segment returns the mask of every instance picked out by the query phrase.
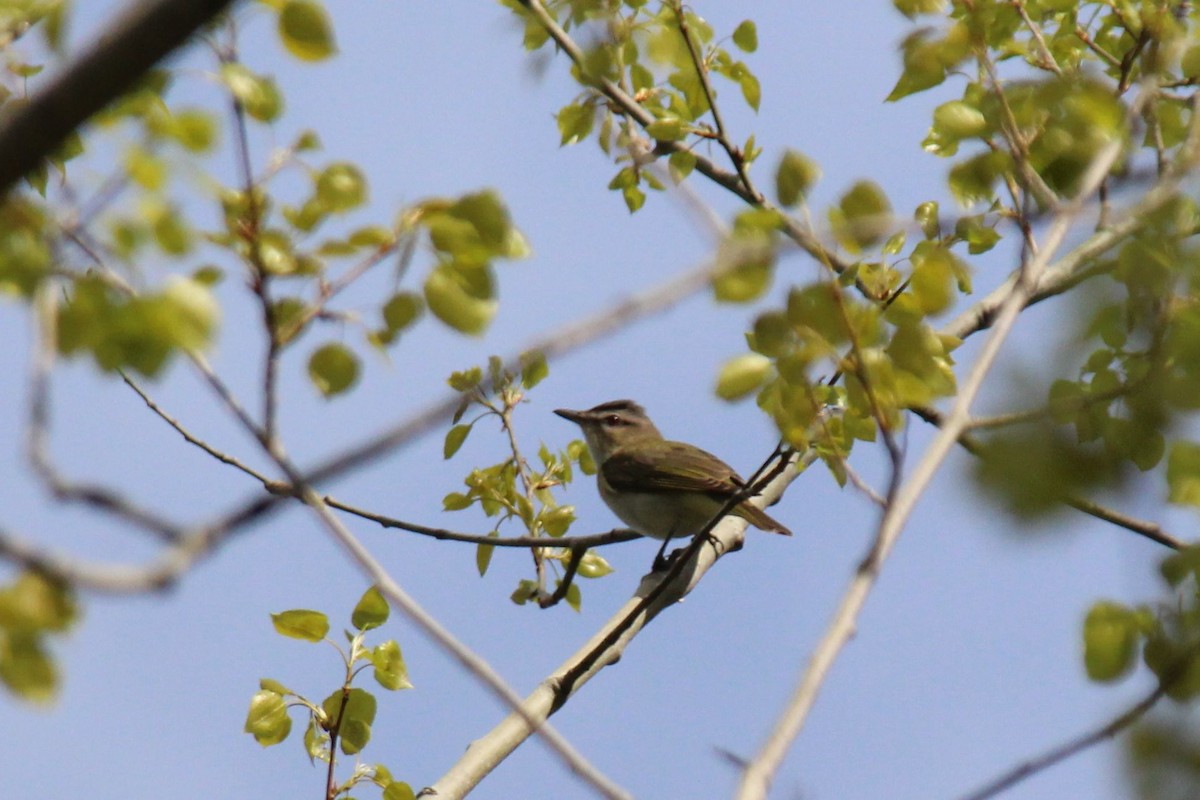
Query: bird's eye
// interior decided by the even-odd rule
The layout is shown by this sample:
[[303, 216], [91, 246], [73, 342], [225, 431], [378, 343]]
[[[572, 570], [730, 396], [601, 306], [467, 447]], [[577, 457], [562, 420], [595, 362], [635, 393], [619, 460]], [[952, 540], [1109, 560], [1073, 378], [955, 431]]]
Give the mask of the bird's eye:
[[614, 414], [609, 414], [605, 419], [605, 424], [611, 426], [615, 426], [621, 423], [621, 419], [618, 415]]

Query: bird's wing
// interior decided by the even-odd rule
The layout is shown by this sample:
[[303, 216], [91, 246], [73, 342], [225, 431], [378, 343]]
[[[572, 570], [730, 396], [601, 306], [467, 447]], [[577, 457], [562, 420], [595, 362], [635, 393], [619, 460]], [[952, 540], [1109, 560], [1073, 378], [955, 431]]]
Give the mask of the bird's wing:
[[744, 482], [732, 468], [715, 456], [699, 448], [681, 442], [661, 441], [652, 445], [616, 450], [601, 466], [605, 481], [617, 491], [662, 492], [699, 492], [719, 496], [729, 496], [744, 487]]

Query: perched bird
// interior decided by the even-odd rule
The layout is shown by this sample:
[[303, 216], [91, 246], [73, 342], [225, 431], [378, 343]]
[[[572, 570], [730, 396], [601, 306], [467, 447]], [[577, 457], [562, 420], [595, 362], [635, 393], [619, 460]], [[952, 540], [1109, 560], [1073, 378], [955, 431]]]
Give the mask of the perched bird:
[[[734, 495], [747, 489], [745, 481], [728, 465], [710, 453], [688, 443], [666, 440], [638, 403], [628, 400], [615, 400], [582, 411], [558, 409], [553, 413], [580, 425], [597, 469], [597, 484], [602, 499], [626, 525], [645, 536], [663, 540], [654, 568], [662, 568], [664, 551], [671, 538], [697, 534]], [[791, 536], [790, 530], [763, 511], [743, 499], [728, 512], [763, 530]]]

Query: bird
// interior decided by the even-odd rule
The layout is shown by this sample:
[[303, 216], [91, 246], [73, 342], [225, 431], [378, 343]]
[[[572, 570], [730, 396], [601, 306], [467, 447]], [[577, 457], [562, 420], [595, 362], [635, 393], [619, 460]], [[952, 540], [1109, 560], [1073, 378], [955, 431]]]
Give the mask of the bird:
[[[637, 533], [664, 541], [653, 564], [656, 571], [665, 567], [663, 554], [670, 539], [699, 533], [730, 499], [747, 491], [746, 481], [717, 456], [691, 444], [665, 439], [640, 405], [628, 399], [606, 402], [586, 410], [556, 409], [554, 413], [580, 426], [597, 470], [597, 484], [601, 498], [617, 517]], [[791, 530], [743, 498], [727, 512], [764, 531], [791, 536]]]

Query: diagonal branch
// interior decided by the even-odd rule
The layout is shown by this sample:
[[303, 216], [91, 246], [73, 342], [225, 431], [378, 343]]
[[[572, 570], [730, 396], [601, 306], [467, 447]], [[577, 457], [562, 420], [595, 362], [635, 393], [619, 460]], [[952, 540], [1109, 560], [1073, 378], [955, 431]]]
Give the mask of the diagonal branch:
[[[1186, 546], [1184, 542], [1168, 533], [1157, 523], [1136, 518], [1109, 508], [1093, 501], [1077, 496], [1069, 495], [1062, 499], [1063, 503], [1086, 514], [1121, 527], [1171, 549], [1180, 550]], [[915, 407], [910, 409], [915, 415], [930, 424], [940, 427], [944, 424], [945, 418], [938, 410], [925, 407]], [[977, 456], [982, 456], [982, 445], [973, 437], [964, 431], [958, 438], [958, 444], [971, 454]]]
[[4, 195], [21, 177], [37, 166], [90, 117], [135, 84], [138, 79], [159, 61], [181, 45], [202, 26], [230, 5], [230, 0], [144, 0], [132, 3], [99, 35], [88, 49], [20, 107], [0, 120], [0, 196]]
[[[447, 800], [457, 800], [470, 792], [493, 769], [513, 752], [532, 732], [527, 718], [544, 720], [561, 708], [571, 697], [604, 668], [618, 662], [629, 643], [662, 611], [689, 593], [721, 556], [740, 547], [745, 533], [746, 521], [726, 515], [726, 508], [720, 511], [708, 525], [708, 534], [698, 533], [687, 547], [673, 556], [672, 566], [665, 572], [646, 574], [634, 595], [577, 651], [545, 679], [522, 703], [520, 709], [510, 714], [483, 737], [476, 739], [455, 765], [421, 795]], [[790, 483], [816, 457], [809, 453], [797, 465], [785, 457], [767, 474], [768, 482], [751, 502], [767, 505], [779, 499]], [[757, 486], [760, 481], [751, 478], [750, 485]]]
[[1140, 720], [1167, 693], [1166, 685], [1160, 684], [1149, 695], [1096, 730], [1089, 732], [1050, 750], [1043, 754], [1018, 765], [974, 792], [964, 796], [960, 800], [989, 800], [1024, 780], [1122, 732]]

